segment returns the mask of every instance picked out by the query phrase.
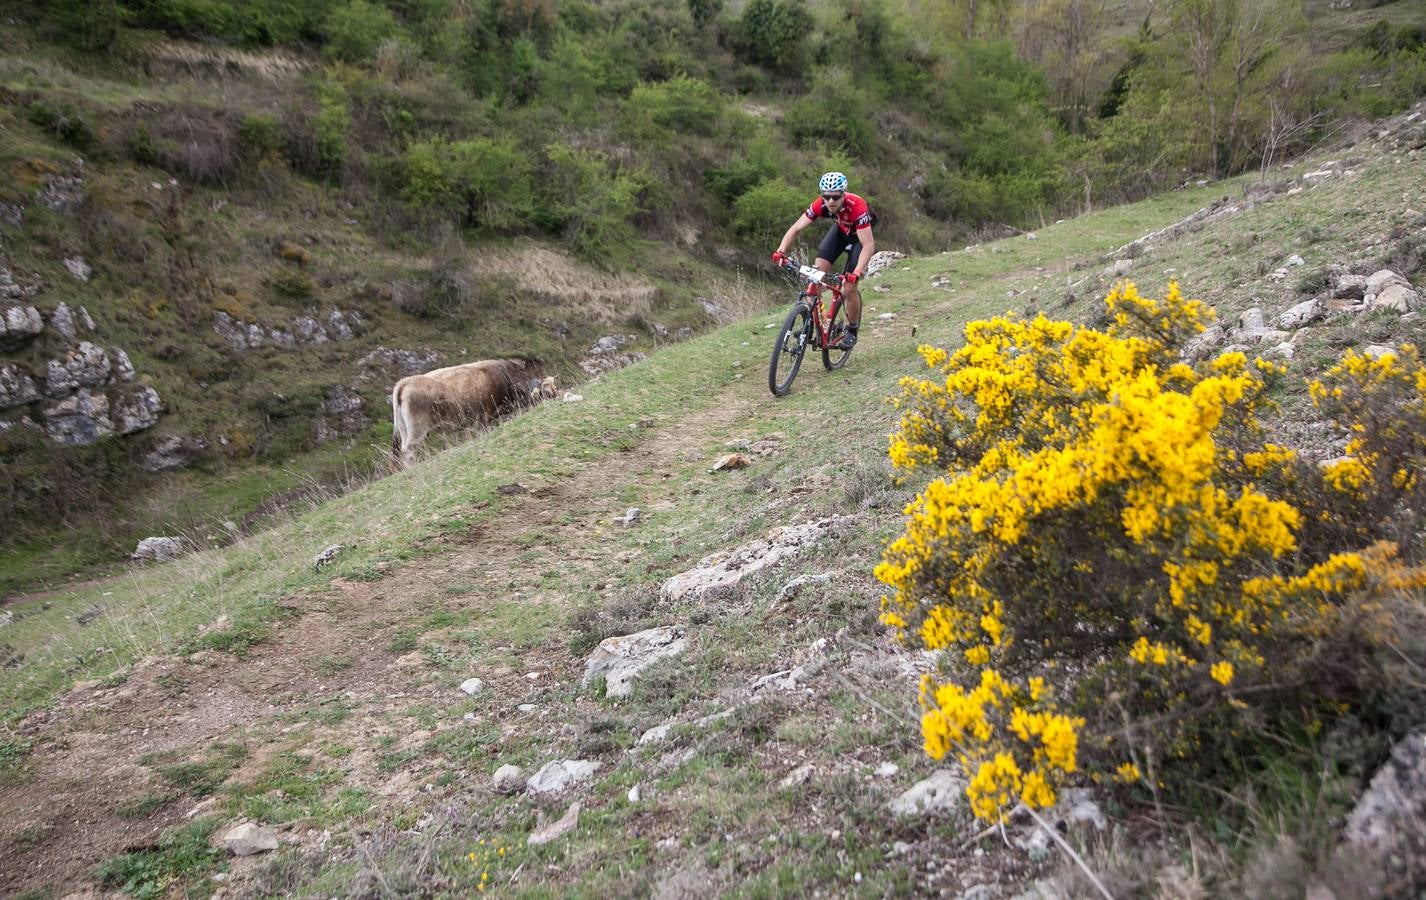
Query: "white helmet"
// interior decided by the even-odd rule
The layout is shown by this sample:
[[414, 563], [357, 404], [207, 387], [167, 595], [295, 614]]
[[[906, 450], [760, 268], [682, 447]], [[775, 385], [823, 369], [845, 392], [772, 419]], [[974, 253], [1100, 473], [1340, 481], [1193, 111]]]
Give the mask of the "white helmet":
[[819, 190], [823, 192], [834, 191], [843, 192], [847, 190], [848, 180], [846, 175], [840, 172], [827, 172], [820, 177], [819, 184]]

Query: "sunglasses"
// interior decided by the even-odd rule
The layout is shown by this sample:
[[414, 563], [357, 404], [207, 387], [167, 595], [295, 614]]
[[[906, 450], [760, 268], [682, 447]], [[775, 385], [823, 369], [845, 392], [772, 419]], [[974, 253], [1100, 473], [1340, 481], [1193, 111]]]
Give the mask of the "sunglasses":
[[835, 194], [822, 194], [822, 199], [827, 202], [835, 202], [843, 199], [843, 193], [837, 193]]

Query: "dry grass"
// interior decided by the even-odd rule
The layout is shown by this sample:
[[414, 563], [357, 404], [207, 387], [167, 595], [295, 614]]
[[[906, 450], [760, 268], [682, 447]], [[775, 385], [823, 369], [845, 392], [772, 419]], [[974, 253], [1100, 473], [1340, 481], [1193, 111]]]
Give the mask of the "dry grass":
[[218, 46], [212, 46], [180, 41], [166, 41], [147, 47], [147, 54], [151, 59], [197, 75], [209, 73], [237, 73], [259, 77], [274, 82], [288, 79], [311, 70], [311, 62], [281, 50], [273, 50], [258, 52]]
[[621, 322], [650, 312], [658, 290], [651, 282], [633, 275], [604, 273], [581, 263], [562, 253], [530, 242], [518, 242], [506, 247], [484, 251], [470, 260], [469, 271], [479, 280], [498, 278], [513, 279], [521, 290], [556, 303], [565, 315], [576, 315], [606, 323]]

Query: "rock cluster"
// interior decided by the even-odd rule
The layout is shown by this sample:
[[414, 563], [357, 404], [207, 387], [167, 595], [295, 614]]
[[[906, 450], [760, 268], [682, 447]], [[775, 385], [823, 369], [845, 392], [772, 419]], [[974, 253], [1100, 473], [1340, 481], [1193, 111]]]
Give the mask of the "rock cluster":
[[344, 311], [334, 307], [323, 319], [306, 314], [293, 318], [285, 328], [265, 326], [257, 323], [241, 323], [223, 311], [216, 312], [213, 329], [235, 353], [268, 345], [289, 349], [351, 340], [365, 330], [366, 322], [356, 310]]
[[360, 377], [364, 380], [386, 380], [389, 374], [393, 374], [397, 377], [425, 373], [440, 366], [440, 356], [437, 351], [428, 349], [419, 351], [394, 349], [380, 346], [357, 361], [357, 366], [364, 371]]
[[636, 335], [628, 334], [602, 336], [590, 349], [588, 357], [579, 363], [580, 367], [593, 378], [607, 372], [622, 368], [645, 358], [647, 354], [640, 352], [622, 352], [624, 348], [637, 339]]

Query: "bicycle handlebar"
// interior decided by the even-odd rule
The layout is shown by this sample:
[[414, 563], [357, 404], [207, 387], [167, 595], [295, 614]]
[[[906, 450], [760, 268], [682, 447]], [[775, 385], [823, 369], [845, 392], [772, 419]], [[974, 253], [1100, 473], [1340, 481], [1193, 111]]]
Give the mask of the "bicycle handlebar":
[[842, 276], [820, 270], [812, 266], [802, 265], [788, 259], [780, 267], [814, 283], [837, 287], [841, 286], [843, 280]]

